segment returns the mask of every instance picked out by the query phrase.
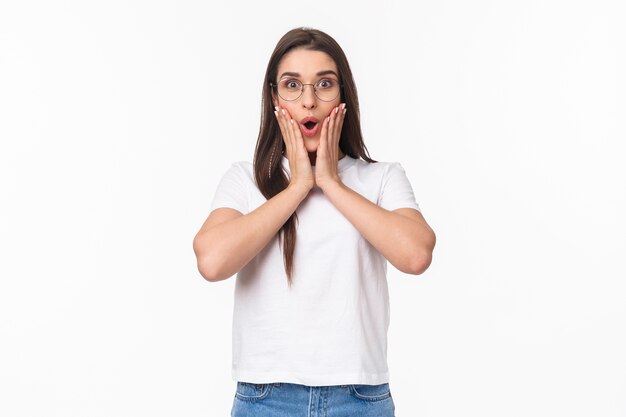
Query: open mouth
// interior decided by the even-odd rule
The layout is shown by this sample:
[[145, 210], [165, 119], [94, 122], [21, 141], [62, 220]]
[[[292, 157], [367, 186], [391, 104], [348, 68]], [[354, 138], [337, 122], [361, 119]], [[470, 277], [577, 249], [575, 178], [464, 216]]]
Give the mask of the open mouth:
[[308, 117], [301, 121], [301, 127], [302, 133], [306, 136], [311, 137], [315, 136], [318, 132], [319, 128], [320, 128], [319, 121], [313, 117]]

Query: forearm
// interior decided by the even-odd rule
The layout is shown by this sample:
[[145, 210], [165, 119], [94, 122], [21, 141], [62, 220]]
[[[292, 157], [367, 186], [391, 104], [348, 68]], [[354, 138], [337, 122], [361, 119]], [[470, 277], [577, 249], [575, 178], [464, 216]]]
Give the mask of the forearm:
[[211, 271], [212, 280], [216, 281], [226, 279], [239, 271], [267, 245], [293, 213], [309, 192], [302, 187], [290, 185], [284, 190], [276, 195], [254, 210], [247, 214], [217, 225], [197, 236], [199, 251], [199, 261], [209, 266], [205, 269]]
[[323, 190], [325, 194], [336, 208], [341, 212], [371, 245], [375, 248], [391, 263], [400, 271], [411, 274], [419, 274], [428, 266], [434, 245], [432, 229], [427, 225], [419, 223], [407, 217], [387, 210], [373, 203], [355, 191], [341, 183], [334, 183]]

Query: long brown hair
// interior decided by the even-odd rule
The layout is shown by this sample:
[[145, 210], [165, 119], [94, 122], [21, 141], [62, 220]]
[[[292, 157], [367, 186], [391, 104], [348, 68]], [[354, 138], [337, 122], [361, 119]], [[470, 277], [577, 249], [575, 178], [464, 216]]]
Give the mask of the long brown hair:
[[[269, 60], [264, 80], [262, 95], [262, 109], [259, 135], [256, 145], [253, 164], [256, 182], [260, 191], [268, 200], [282, 191], [290, 184], [280, 162], [286, 149], [279, 126], [274, 114], [271, 83], [275, 83], [279, 64], [285, 54], [296, 48], [325, 52], [333, 59], [337, 66], [340, 81], [343, 85], [341, 92], [341, 102], [345, 102], [347, 109], [342, 128], [339, 144], [340, 149], [345, 155], [372, 163], [379, 162], [370, 158], [362, 138], [357, 91], [347, 59], [342, 49], [334, 39], [322, 31], [309, 28], [295, 28], [286, 33], [278, 42]], [[296, 240], [296, 224], [298, 220], [295, 210], [288, 220], [284, 223], [279, 232], [283, 240], [279, 243], [283, 250], [285, 271], [287, 275], [288, 285], [292, 286], [293, 258]]]

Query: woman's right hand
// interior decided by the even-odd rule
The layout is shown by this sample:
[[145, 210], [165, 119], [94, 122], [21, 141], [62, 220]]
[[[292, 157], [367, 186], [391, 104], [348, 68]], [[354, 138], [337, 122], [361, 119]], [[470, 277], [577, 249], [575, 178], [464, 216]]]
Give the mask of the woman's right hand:
[[286, 148], [286, 156], [289, 161], [290, 173], [290, 185], [302, 186], [308, 191], [314, 187], [315, 182], [308, 153], [304, 145], [304, 141], [297, 121], [294, 121], [287, 110], [279, 106], [275, 106], [275, 114], [277, 118]]

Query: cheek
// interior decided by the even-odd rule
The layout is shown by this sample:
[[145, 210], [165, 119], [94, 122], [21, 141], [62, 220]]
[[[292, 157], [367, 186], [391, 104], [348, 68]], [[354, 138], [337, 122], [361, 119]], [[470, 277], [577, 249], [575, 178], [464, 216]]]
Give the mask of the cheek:
[[338, 101], [334, 103], [327, 109], [327, 115], [331, 115], [334, 110], [335, 112], [335, 108], [341, 104], [340, 101]]
[[296, 118], [297, 120], [297, 106], [296, 106], [292, 103], [291, 102], [281, 101], [281, 106], [285, 108], [288, 111], [292, 118]]

